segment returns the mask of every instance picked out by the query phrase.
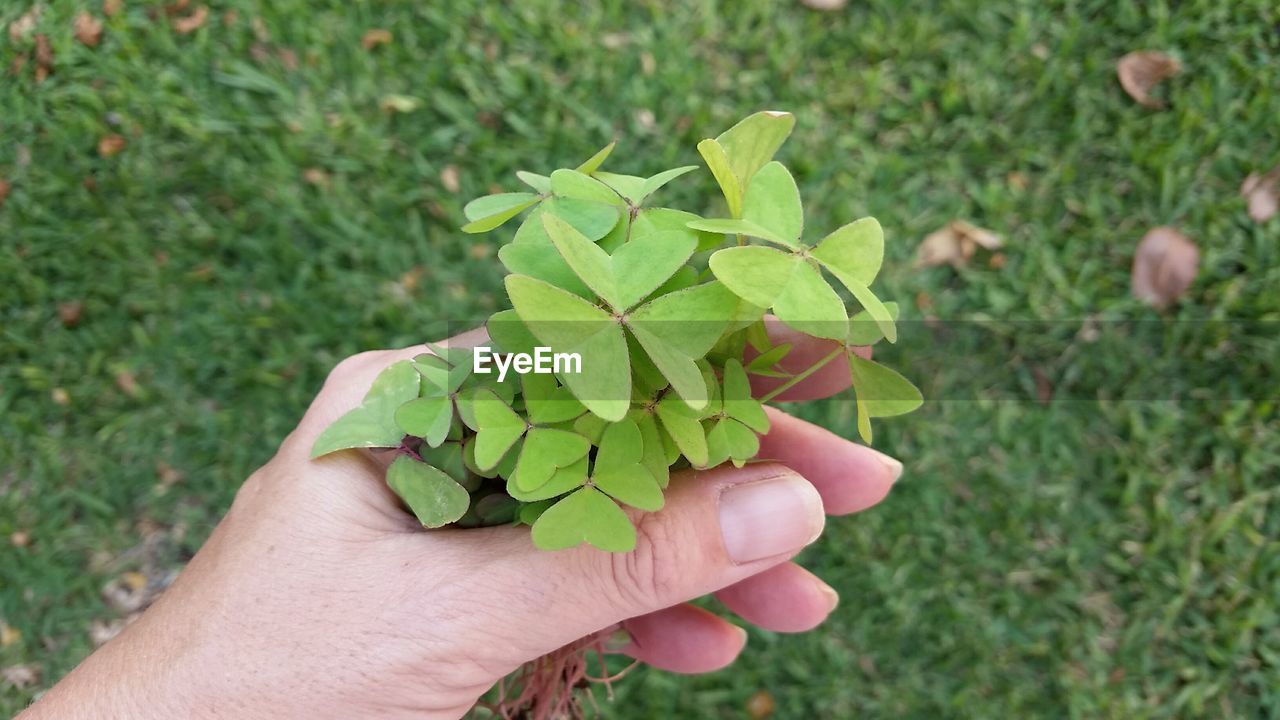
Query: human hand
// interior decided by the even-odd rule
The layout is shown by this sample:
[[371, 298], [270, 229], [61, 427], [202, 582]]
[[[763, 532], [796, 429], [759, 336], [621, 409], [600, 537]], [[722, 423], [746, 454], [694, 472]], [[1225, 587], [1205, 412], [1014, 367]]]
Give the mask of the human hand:
[[[325, 427], [359, 402], [377, 374], [391, 363], [425, 352], [418, 347], [356, 354], [336, 367], [300, 423], [269, 462], [250, 477], [214, 533], [171, 588], [141, 619], [83, 663], [22, 716], [26, 720], [61, 717], [460, 718], [494, 683], [524, 663], [586, 636], [604, 632], [623, 643], [612, 648], [659, 668], [685, 673], [715, 670], [733, 661], [747, 638], [741, 628], [685, 602], [710, 592], [747, 622], [778, 632], [807, 631], [825, 619], [836, 604], [836, 592], [789, 559], [821, 534], [824, 512], [841, 516], [879, 503], [902, 470], [898, 461], [770, 408], [771, 431], [761, 441], [761, 463], [674, 474], [664, 509], [638, 518], [638, 545], [632, 553], [612, 554], [585, 547], [555, 552], [535, 550], [524, 527], [424, 531], [383, 482], [386, 457], [352, 450], [310, 461], [310, 445]], [[779, 399], [813, 399], [844, 389], [847, 373], [818, 372]], [[803, 365], [828, 352], [823, 343], [800, 340], [784, 365]], [[484, 337], [473, 333], [450, 342], [473, 345]]]

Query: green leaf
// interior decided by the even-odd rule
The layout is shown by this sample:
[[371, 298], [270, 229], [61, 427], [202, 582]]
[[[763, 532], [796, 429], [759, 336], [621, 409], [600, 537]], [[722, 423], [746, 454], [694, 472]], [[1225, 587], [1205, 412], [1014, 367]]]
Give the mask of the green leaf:
[[874, 280], [882, 265], [884, 253], [883, 230], [876, 219], [868, 217], [857, 220], [838, 229], [827, 236], [814, 247], [810, 254], [840, 278], [848, 277], [864, 286], [869, 286]]
[[642, 197], [641, 193], [645, 182], [645, 178], [629, 175], [617, 174], [599, 171], [592, 174], [594, 178], [604, 183], [633, 205], [638, 205]]
[[789, 353], [792, 347], [790, 344], [783, 344], [768, 349], [758, 355], [749, 362], [746, 369], [751, 374], [773, 377], [779, 377], [784, 374], [774, 369]]
[[791, 174], [781, 163], [774, 161], [763, 166], [752, 180], [746, 192], [743, 207], [743, 220], [769, 230], [773, 237], [747, 233], [757, 237], [781, 243], [793, 249], [799, 247], [804, 224], [802, 205], [798, 188]]
[[494, 229], [538, 202], [539, 196], [529, 193], [503, 193], [475, 199], [465, 206], [464, 213], [470, 222], [461, 228], [465, 233], [481, 233]]
[[759, 451], [759, 439], [755, 432], [733, 419], [725, 418], [713, 422], [711, 429], [706, 434], [708, 449], [708, 465], [714, 466], [731, 459], [736, 467], [742, 467], [745, 462], [756, 456]]
[[673, 180], [699, 168], [691, 165], [672, 169], [659, 173], [645, 180], [639, 192], [639, 197], [632, 198], [634, 204], [638, 205], [655, 192]]
[[495, 492], [482, 498], [475, 503], [474, 510], [483, 525], [490, 526], [509, 523], [513, 521], [520, 506], [519, 502], [513, 498], [499, 492]]
[[725, 363], [723, 382], [723, 408], [726, 415], [758, 433], [765, 433], [769, 431], [770, 423], [761, 403], [752, 397], [749, 379], [745, 370], [739, 361], [732, 359]]
[[557, 468], [543, 485], [531, 491], [525, 491], [520, 488], [518, 482], [518, 475], [513, 475], [506, 485], [506, 491], [512, 497], [523, 502], [534, 502], [554, 498], [583, 486], [588, 480], [589, 457], [583, 455], [581, 459], [565, 467]]
[[897, 341], [896, 328], [892, 314], [888, 310], [868, 287], [849, 277], [845, 277], [833, 272], [844, 284], [876, 323], [887, 340], [892, 343]]
[[486, 331], [492, 342], [499, 350], [509, 353], [527, 353], [532, 354], [539, 342], [529, 331], [527, 327], [514, 310], [504, 310], [493, 314], [486, 323]]
[[700, 219], [696, 214], [668, 208], [644, 208], [639, 211], [632, 223], [630, 235], [637, 238], [654, 232], [682, 232], [693, 236], [698, 244], [695, 252], [714, 247], [723, 242], [722, 234], [698, 231], [688, 227], [688, 223]]
[[548, 500], [523, 504], [518, 511], [516, 518], [518, 523], [526, 525], [532, 526], [543, 513], [554, 504], [554, 501]]
[[706, 467], [708, 459], [708, 451], [705, 433], [699, 419], [697, 412], [691, 409], [677, 397], [669, 395], [659, 402], [656, 409], [657, 415], [663, 429], [691, 464], [697, 467]]
[[[884, 335], [878, 322], [873, 319], [868, 311], [864, 310], [851, 317], [849, 325], [850, 329], [846, 342], [849, 346], [869, 346], [879, 341]], [[893, 321], [897, 321], [899, 317], [899, 305], [894, 302], [884, 302], [884, 307]]]
[[642, 462], [644, 458], [644, 439], [638, 425], [629, 418], [607, 427], [601, 439], [591, 477], [593, 483], [600, 489], [618, 501], [643, 510], [656, 511], [662, 507], [663, 497], [660, 487], [654, 477]]
[[778, 319], [789, 326], [804, 333], [817, 337], [843, 340], [848, 330], [848, 316], [841, 298], [810, 262], [804, 261], [796, 265], [785, 288], [771, 306]]
[[[611, 231], [617, 224], [620, 213], [617, 206], [605, 203], [566, 197], [550, 197], [541, 206], [543, 214], [554, 215], [569, 224], [593, 242], [598, 241]], [[550, 238], [545, 236], [545, 230], [539, 221], [537, 226], [543, 231], [543, 239], [550, 243]]]
[[411, 361], [405, 360], [393, 364], [381, 372], [373, 382], [361, 405], [345, 414], [323, 431], [312, 446], [311, 457], [315, 458], [338, 450], [354, 448], [397, 447], [405, 435], [395, 420], [395, 412], [399, 406], [418, 397], [420, 390], [421, 378]]
[[588, 454], [592, 446], [587, 438], [570, 431], [535, 426], [528, 431], [512, 478], [520, 490], [527, 493], [539, 489], [549, 481], [558, 469], [570, 466]]
[[912, 412], [922, 405], [923, 399], [919, 390], [907, 379], [895, 371], [883, 365], [862, 358], [849, 351], [848, 356], [853, 388], [857, 395], [860, 410], [864, 410], [869, 417], [891, 417]]
[[419, 458], [428, 464], [444, 472], [470, 492], [478, 488], [480, 479], [469, 472], [465, 462], [464, 451], [461, 442], [446, 442], [438, 447], [420, 446], [418, 450]]
[[661, 488], [665, 488], [669, 485], [670, 461], [667, 456], [664, 442], [655, 417], [651, 414], [644, 412], [636, 412], [634, 419], [643, 439], [643, 456], [641, 461], [654, 479]]
[[490, 390], [477, 391], [472, 403], [477, 430], [474, 454], [476, 465], [484, 471], [496, 466], [515, 442], [527, 431], [529, 425], [510, 406]]
[[669, 278], [688, 260], [696, 246], [696, 240], [684, 233], [654, 233], [634, 238], [610, 255], [586, 238], [573, 227], [553, 216], [544, 216], [545, 228], [562, 257], [578, 276], [600, 297], [616, 310], [627, 310], [642, 300]]
[[788, 239], [784, 236], [751, 220], [745, 219], [698, 219], [689, 222], [688, 227], [692, 229], [707, 232], [734, 235], [742, 235], [759, 238], [794, 249], [798, 245], [794, 239]]
[[552, 190], [556, 196], [567, 198], [573, 198], [620, 206], [625, 206], [626, 202], [620, 195], [606, 184], [579, 171], [566, 169], [560, 169], [553, 172], [550, 177]]
[[630, 520], [617, 504], [595, 488], [585, 487], [569, 495], [542, 513], [532, 527], [532, 538], [536, 547], [546, 550], [555, 550], [575, 547], [584, 542], [604, 551], [615, 552], [627, 552], [635, 548], [636, 540], [636, 531]]
[[472, 367], [471, 350], [464, 348], [440, 348], [447, 357], [436, 354], [424, 353], [413, 358], [414, 367], [424, 379], [424, 395], [449, 394], [455, 393], [469, 377]]
[[704, 357], [720, 337], [738, 305], [738, 299], [721, 284], [712, 282], [661, 296], [633, 311], [626, 320], [627, 326], [649, 357], [680, 396], [694, 408], [706, 407], [706, 387], [695, 361]]
[[758, 170], [770, 161], [794, 129], [795, 117], [789, 113], [773, 111], [757, 112], [744, 119], [716, 138], [716, 142], [721, 146], [729, 160], [730, 168], [744, 189], [748, 188]]
[[771, 306], [787, 287], [803, 259], [797, 255], [789, 254], [773, 248], [757, 246], [744, 246], [721, 249], [709, 258], [709, 265], [716, 278], [735, 294], [754, 305], [767, 308]]
[[517, 178], [541, 195], [551, 194], [550, 177], [526, 171], [516, 171]]
[[723, 146], [715, 140], [705, 139], [698, 144], [697, 148], [720, 187], [725, 198], [731, 216], [736, 218], [741, 216], [743, 196], [743, 186], [734, 172], [729, 158]]
[[430, 447], [439, 447], [447, 437], [453, 420], [453, 401], [448, 395], [418, 398], [402, 405], [395, 411], [395, 420], [400, 429], [406, 434], [423, 438]]
[[437, 528], [456, 521], [466, 513], [470, 504], [470, 495], [465, 489], [441, 470], [403, 455], [394, 460], [387, 470], [386, 481], [391, 488], [407, 505], [425, 528]]
[[524, 275], [538, 279], [589, 300], [595, 297], [594, 293], [576, 274], [553, 244], [549, 240], [544, 242], [514, 242], [500, 247], [498, 254], [499, 259], [510, 273]]
[[577, 418], [586, 412], [585, 406], [574, 397], [567, 386], [560, 386], [554, 376], [547, 374], [529, 373], [521, 376], [522, 392], [527, 415], [531, 421], [537, 424], [545, 425], [568, 421]]
[[610, 143], [597, 152], [587, 160], [578, 166], [576, 170], [581, 173], [590, 174], [596, 172], [610, 155], [616, 146], [616, 141]]

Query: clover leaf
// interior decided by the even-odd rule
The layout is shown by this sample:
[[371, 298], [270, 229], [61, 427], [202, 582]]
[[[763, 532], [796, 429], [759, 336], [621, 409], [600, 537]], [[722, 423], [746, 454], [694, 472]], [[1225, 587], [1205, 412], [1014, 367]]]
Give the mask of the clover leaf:
[[395, 414], [399, 406], [417, 397], [420, 391], [421, 377], [410, 361], [406, 360], [392, 364], [378, 375], [360, 406], [346, 413], [323, 431], [312, 446], [311, 457], [315, 458], [338, 450], [356, 448], [396, 447], [400, 444], [405, 434], [396, 422]]

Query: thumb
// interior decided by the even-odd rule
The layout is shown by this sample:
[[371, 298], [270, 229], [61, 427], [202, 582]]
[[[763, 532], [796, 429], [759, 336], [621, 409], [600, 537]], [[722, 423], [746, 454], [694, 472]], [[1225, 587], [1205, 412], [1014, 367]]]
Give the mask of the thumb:
[[587, 547], [551, 552], [534, 549], [524, 529], [504, 529], [502, 533], [524, 533], [519, 540], [500, 542], [506, 552], [521, 548], [503, 558], [505, 592], [518, 601], [506, 605], [507, 621], [533, 655], [545, 653], [627, 619], [649, 613], [711, 593], [786, 561], [819, 536], [825, 523], [822, 501], [813, 485], [790, 469], [772, 462], [737, 468], [726, 466], [704, 471], [688, 471], [674, 475], [663, 510], [636, 516], [637, 545], [630, 553], [610, 553]]

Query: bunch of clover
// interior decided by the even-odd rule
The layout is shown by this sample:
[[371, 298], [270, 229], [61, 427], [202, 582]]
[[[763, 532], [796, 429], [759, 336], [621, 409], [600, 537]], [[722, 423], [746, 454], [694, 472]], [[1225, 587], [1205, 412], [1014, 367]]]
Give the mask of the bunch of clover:
[[[838, 228], [813, 245], [803, 240], [803, 211], [797, 185], [786, 167], [772, 158], [795, 124], [790, 113], [764, 112], [750, 116], [716, 138], [699, 142], [698, 150], [723, 192], [729, 218], [711, 219], [650, 203], [656, 192], [697, 166], [678, 167], [647, 178], [601, 171], [612, 143], [581, 165], [544, 175], [517, 173], [534, 192], [502, 193], [469, 202], [464, 233], [487, 232], [528, 211], [513, 240], [499, 251], [512, 308], [493, 314], [487, 326], [494, 353], [532, 353], [537, 346], [580, 356], [578, 372], [497, 376], [473, 372], [472, 349], [431, 346], [431, 352], [391, 366], [378, 377], [361, 405], [329, 426], [314, 445], [313, 457], [348, 448], [398, 448], [400, 453], [387, 469], [387, 482], [426, 528], [528, 523], [537, 547], [556, 550], [585, 543], [619, 553], [634, 548], [636, 531], [619, 504], [645, 511], [659, 510], [672, 470], [745, 463], [754, 457], [769, 423], [762, 404], [832, 361], [847, 363], [857, 404], [859, 433], [870, 443], [870, 418], [908, 413], [922, 403], [918, 390], [897, 372], [855, 354], [852, 348], [895, 339], [896, 304], [882, 303], [870, 289], [883, 259], [883, 232], [875, 218], [863, 218]], [[791, 347], [771, 344], [764, 322], [766, 312], [798, 331], [833, 341], [831, 353], [803, 370], [787, 373], [779, 365]], [[748, 375], [779, 377], [772, 393], [754, 398]], [[860, 306], [851, 318], [841, 290]]]

